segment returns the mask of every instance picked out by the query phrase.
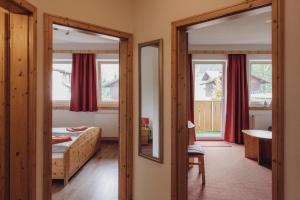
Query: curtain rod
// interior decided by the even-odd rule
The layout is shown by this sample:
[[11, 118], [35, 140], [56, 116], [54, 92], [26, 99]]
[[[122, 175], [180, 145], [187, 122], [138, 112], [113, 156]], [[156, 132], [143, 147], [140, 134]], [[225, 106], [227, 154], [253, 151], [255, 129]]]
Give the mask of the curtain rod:
[[103, 54], [119, 54], [119, 50], [53, 50], [53, 53], [88, 53]]
[[272, 51], [264, 50], [266, 51], [258, 50], [245, 50], [247, 51], [239, 50], [190, 50], [189, 53], [192, 54], [272, 54]]

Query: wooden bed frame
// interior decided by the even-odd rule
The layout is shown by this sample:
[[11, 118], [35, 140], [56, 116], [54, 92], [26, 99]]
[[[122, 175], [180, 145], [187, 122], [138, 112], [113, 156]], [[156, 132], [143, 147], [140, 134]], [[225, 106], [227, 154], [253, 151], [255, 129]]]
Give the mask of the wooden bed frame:
[[52, 158], [52, 179], [63, 179], [65, 186], [71, 177], [100, 149], [101, 135], [101, 128], [91, 127], [84, 131], [70, 147], [64, 152], [62, 157]]

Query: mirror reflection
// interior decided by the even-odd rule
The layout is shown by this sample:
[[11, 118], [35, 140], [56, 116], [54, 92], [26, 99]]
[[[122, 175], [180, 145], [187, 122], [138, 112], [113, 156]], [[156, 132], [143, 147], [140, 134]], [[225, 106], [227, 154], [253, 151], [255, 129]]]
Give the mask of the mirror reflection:
[[162, 162], [162, 79], [162, 54], [162, 40], [158, 40], [150, 42], [144, 43], [139, 45], [139, 55], [140, 85], [139, 83], [140, 91], [140, 117], [139, 146], [139, 155], [150, 159], [158, 162]]

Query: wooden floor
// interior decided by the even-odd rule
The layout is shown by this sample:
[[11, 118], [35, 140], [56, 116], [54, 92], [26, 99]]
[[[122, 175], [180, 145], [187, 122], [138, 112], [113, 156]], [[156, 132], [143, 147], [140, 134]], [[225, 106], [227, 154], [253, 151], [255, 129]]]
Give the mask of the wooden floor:
[[71, 178], [69, 183], [65, 186], [63, 186], [63, 181], [53, 181], [52, 186], [52, 200], [118, 200], [118, 144], [115, 142], [103, 142], [102, 145], [101, 150], [85, 165]]

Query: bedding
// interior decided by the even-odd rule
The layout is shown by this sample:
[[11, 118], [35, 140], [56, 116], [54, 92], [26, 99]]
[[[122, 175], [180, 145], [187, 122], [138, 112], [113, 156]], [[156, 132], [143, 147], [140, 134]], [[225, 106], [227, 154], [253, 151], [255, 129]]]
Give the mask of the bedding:
[[70, 147], [78, 138], [82, 133], [84, 131], [73, 132], [67, 131], [66, 128], [53, 128], [52, 131], [52, 137], [56, 137], [67, 136], [71, 137], [71, 139], [70, 141], [66, 141], [62, 143], [57, 144], [53, 144], [52, 147], [52, 153], [64, 153], [68, 147]]
[[71, 177], [100, 149], [101, 135], [101, 129], [96, 127], [90, 127], [83, 131], [73, 132], [68, 131], [65, 127], [61, 128], [53, 128], [52, 135], [57, 137], [62, 136], [69, 136], [73, 140], [69, 141], [52, 145], [52, 179], [63, 179], [65, 184], [66, 184]]

